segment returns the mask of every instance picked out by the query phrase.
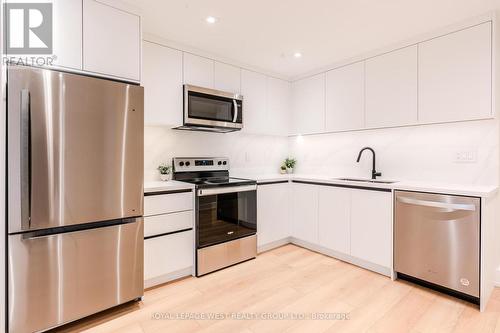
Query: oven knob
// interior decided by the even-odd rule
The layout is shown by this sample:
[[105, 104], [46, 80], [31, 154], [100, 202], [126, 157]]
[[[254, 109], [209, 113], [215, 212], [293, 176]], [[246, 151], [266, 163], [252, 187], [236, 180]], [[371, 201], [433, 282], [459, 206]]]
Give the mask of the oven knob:
[[223, 163], [220, 161], [218, 161], [218, 165], [221, 165]]
[[227, 161], [225, 161], [224, 160], [223, 165], [226, 165], [227, 163]]
[[188, 161], [184, 164], [187, 166], [191, 165], [190, 164], [190, 162]]
[[182, 162], [179, 162], [179, 166], [182, 166], [180, 167], [184, 166], [184, 162], [180, 161]]

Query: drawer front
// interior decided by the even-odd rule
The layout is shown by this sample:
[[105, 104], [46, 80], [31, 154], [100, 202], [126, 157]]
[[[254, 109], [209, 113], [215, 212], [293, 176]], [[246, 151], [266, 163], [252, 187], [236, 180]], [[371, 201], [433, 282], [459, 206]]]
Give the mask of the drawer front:
[[193, 212], [191, 209], [190, 211], [186, 211], [174, 213], [151, 216], [144, 218], [144, 236], [146, 237], [173, 232], [185, 229], [193, 228]]
[[147, 280], [160, 277], [193, 266], [194, 249], [193, 230], [159, 237], [144, 240], [144, 279]]
[[193, 192], [182, 193], [168, 194], [145, 196], [144, 201], [144, 216], [148, 216], [175, 212], [189, 210], [193, 210]]

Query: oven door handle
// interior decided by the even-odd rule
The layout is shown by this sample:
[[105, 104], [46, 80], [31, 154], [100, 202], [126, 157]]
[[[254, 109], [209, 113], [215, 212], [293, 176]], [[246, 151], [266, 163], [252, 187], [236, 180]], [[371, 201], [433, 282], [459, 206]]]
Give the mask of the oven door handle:
[[205, 196], [221, 194], [229, 193], [233, 193], [244, 192], [253, 191], [257, 190], [257, 185], [241, 185], [243, 186], [221, 187], [218, 188], [200, 189], [196, 192], [198, 196]]

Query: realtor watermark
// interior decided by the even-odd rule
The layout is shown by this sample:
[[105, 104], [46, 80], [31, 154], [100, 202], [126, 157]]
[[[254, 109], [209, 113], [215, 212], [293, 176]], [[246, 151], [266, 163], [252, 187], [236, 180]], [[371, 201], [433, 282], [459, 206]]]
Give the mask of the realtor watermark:
[[272, 321], [285, 320], [294, 320], [298, 321], [305, 320], [333, 320], [337, 321], [346, 320], [350, 320], [350, 314], [342, 312], [259, 312], [181, 312], [177, 313], [161, 312], [153, 312], [151, 318], [154, 320], [197, 320], [201, 321], [208, 320], [214, 320], [218, 321], [223, 320], [268, 320]]
[[43, 66], [52, 65], [57, 58], [53, 54], [53, 4], [49, 2], [47, 3], [10, 3], [8, 2], [3, 4], [4, 8], [3, 29], [4, 53], [3, 62], [13, 64], [22, 65]]

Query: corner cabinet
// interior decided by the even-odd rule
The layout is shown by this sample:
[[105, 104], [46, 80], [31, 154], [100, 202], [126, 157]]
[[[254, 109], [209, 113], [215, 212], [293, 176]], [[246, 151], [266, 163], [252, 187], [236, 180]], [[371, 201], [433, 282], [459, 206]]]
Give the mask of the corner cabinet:
[[140, 16], [115, 8], [94, 0], [83, 0], [83, 70], [101, 75], [105, 75], [132, 81], [139, 82], [141, 78], [141, 20]]
[[257, 192], [257, 203], [258, 207], [257, 214], [258, 225], [257, 234], [257, 240], [259, 251], [264, 251], [268, 249], [288, 242], [288, 238], [290, 234], [289, 221], [289, 191], [290, 185], [288, 181], [280, 183], [259, 184]]
[[325, 131], [325, 83], [326, 77], [324, 73], [307, 78], [292, 83], [292, 93], [293, 109], [291, 134], [307, 134], [320, 133]]

